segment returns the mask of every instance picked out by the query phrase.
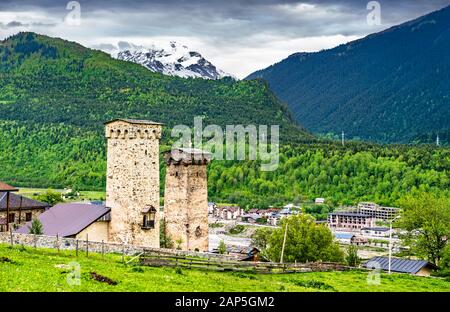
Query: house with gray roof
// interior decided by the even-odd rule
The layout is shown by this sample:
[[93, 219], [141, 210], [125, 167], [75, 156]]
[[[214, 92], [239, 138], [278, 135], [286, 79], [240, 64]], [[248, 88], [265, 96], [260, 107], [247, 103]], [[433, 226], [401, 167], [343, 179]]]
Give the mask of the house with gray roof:
[[[403, 273], [407, 273], [420, 276], [430, 276], [433, 270], [435, 270], [438, 268], [433, 264], [424, 260], [415, 260], [396, 258], [391, 258], [391, 272]], [[390, 270], [389, 269], [389, 257], [377, 256], [379, 257], [375, 257], [363, 264], [363, 267], [370, 269], [378, 269], [386, 271]]]
[[[56, 236], [83, 239], [87, 238], [91, 241], [108, 241], [108, 228], [110, 219], [109, 217], [110, 209], [102, 205], [68, 203], [61, 203], [52, 207], [37, 217], [43, 225], [43, 235]], [[32, 222], [28, 222], [15, 232], [28, 234]]]
[[35, 218], [49, 208], [49, 204], [37, 201], [18, 194], [13, 193], [13, 191], [6, 191], [12, 188], [11, 187], [7, 188], [5, 183], [0, 186], [0, 232], [7, 230], [7, 224], [18, 226]]

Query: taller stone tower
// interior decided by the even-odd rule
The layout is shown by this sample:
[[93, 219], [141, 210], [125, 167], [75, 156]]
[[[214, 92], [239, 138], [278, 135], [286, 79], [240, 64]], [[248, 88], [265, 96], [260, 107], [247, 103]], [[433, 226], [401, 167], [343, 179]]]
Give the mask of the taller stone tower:
[[208, 251], [208, 213], [207, 190], [207, 174], [206, 167], [211, 158], [210, 154], [197, 149], [187, 148], [178, 148], [164, 154], [166, 166], [166, 171], [164, 205], [165, 234], [171, 238], [175, 245], [183, 250], [189, 250]]
[[111, 208], [111, 218], [108, 236], [110, 242], [124, 243], [149, 247], [159, 247], [159, 215], [160, 195], [159, 160], [159, 141], [161, 137], [162, 124], [154, 122], [141, 120], [117, 119], [105, 123], [107, 142], [107, 170], [106, 193], [106, 205]]

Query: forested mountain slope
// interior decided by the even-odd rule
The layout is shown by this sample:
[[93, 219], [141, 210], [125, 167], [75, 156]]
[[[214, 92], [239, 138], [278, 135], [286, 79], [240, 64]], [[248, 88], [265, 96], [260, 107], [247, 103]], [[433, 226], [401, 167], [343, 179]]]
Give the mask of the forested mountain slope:
[[348, 137], [356, 137], [384, 142], [403, 142], [408, 143], [425, 134], [435, 139], [438, 132], [443, 136], [450, 128], [450, 27], [450, 6], [420, 18], [332, 49], [313, 53], [296, 53], [278, 63], [250, 75], [247, 79], [262, 78], [266, 80], [274, 92], [289, 105], [297, 120], [309, 130], [318, 133], [332, 133], [340, 135], [343, 130]]

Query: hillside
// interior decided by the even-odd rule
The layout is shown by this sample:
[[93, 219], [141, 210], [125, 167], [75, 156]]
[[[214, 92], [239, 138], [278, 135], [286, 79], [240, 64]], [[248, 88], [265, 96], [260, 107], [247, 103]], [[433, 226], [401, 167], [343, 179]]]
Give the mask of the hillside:
[[[135, 260], [127, 265], [122, 264], [120, 255], [109, 254], [102, 257], [100, 254], [90, 253], [88, 259], [83, 252], [77, 258], [74, 251], [60, 251], [19, 246], [13, 248], [0, 244], [0, 291], [4, 292], [19, 291], [34, 292], [39, 291], [109, 291], [133, 292], [138, 291], [160, 292], [227, 291], [231, 292], [280, 291], [304, 292], [319, 291], [367, 291], [371, 292], [384, 291], [449, 291], [450, 282], [443, 279], [419, 277], [402, 274], [381, 274], [381, 286], [367, 284], [367, 272], [358, 270], [343, 272], [312, 272], [293, 274], [253, 274], [237, 272], [206, 272], [202, 270], [177, 270], [173, 268], [161, 268], [138, 266]], [[74, 261], [80, 264], [80, 285], [67, 283], [70, 272], [66, 267]], [[91, 276], [91, 271], [113, 280], [118, 285], [112, 285], [94, 280]]]
[[192, 126], [195, 115], [204, 117], [204, 125], [211, 124], [225, 125], [250, 124], [280, 125], [281, 141], [297, 141], [315, 139], [293, 122], [286, 107], [281, 104], [263, 82], [236, 81], [230, 78], [219, 80], [185, 79], [154, 73], [140, 65], [114, 59], [105, 53], [83, 47], [79, 44], [32, 33], [20, 33], [0, 42], [0, 163], [0, 180], [5, 180], [22, 185], [57, 186], [75, 185], [98, 188], [104, 187], [105, 160], [105, 142], [102, 122], [118, 117], [149, 119], [165, 123], [164, 143], [170, 141], [170, 127], [179, 124]]
[[386, 142], [411, 142], [423, 135], [436, 138], [436, 133], [448, 132], [450, 128], [450, 67], [450, 6], [423, 17], [335, 48], [314, 53], [297, 53], [278, 63], [249, 75], [247, 79], [262, 78], [266, 80], [274, 92], [289, 105], [297, 120], [309, 130], [324, 134], [331, 132], [339, 135], [344, 130], [347, 136]]
[[205, 124], [217, 124], [221, 126], [229, 124], [280, 124], [283, 139], [312, 137], [292, 123], [286, 108], [274, 97], [269, 89], [262, 82], [237, 82], [231, 79], [215, 81], [200, 79], [185, 79], [153, 73], [140, 65], [114, 59], [105, 53], [86, 48], [78, 44], [31, 33], [20, 33], [0, 43], [0, 119], [47, 124], [63, 124], [90, 129], [100, 129], [104, 121], [117, 117], [146, 118], [165, 123], [167, 127], [179, 124], [192, 125], [194, 116], [203, 116]]

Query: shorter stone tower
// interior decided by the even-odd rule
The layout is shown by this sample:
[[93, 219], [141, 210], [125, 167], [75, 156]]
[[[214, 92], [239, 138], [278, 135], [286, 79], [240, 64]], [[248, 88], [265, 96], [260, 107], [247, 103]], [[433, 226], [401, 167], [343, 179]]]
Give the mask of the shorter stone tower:
[[165, 234], [172, 239], [175, 247], [179, 246], [182, 250], [203, 251], [208, 251], [209, 244], [208, 239], [208, 212], [207, 189], [207, 173], [206, 168], [211, 158], [210, 154], [197, 149], [187, 148], [178, 148], [164, 154], [164, 158], [167, 166], [166, 170], [164, 203]]

